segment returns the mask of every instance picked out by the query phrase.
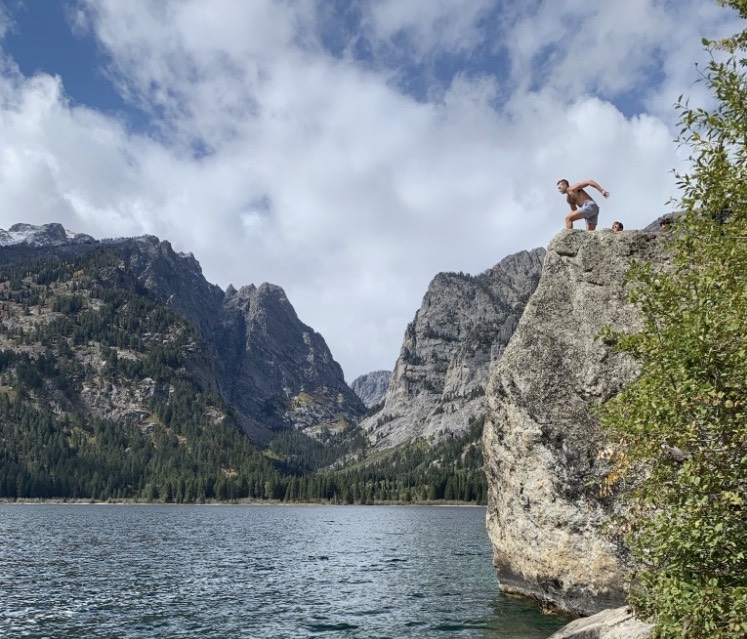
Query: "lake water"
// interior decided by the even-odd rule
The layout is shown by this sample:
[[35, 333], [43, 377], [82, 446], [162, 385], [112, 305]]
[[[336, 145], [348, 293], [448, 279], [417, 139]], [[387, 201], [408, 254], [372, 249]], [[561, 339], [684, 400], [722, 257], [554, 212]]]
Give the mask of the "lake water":
[[485, 508], [461, 507], [408, 507], [72, 505], [5, 505], [0, 505], [0, 636], [42, 638], [211, 638], [284, 639], [411, 638], [454, 637], [504, 639], [545, 639], [567, 620], [542, 615], [535, 605], [500, 595], [485, 526]]

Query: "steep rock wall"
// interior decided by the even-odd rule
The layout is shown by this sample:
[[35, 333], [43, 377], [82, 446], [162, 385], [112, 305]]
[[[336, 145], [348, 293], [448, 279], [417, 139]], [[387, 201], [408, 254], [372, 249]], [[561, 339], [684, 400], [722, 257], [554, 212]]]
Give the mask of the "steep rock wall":
[[392, 375], [392, 371], [382, 370], [377, 370], [357, 377], [350, 385], [351, 388], [362, 401], [367, 408], [374, 406], [383, 400], [385, 396]]
[[[313, 436], [326, 430], [338, 430], [356, 423], [365, 412], [365, 406], [345, 382], [343, 372], [331, 354], [322, 336], [300, 321], [281, 287], [269, 284], [243, 286], [238, 292], [232, 285], [225, 292], [205, 279], [199, 263], [192, 254], [176, 253], [170, 243], [153, 236], [100, 240], [66, 231], [59, 223], [39, 226], [16, 224], [7, 231], [0, 229], [0, 265], [28, 263], [31, 270], [38, 259], [61, 260], [107, 253], [112, 257], [85, 274], [90, 281], [103, 288], [136, 290], [182, 317], [200, 337], [186, 349], [186, 368], [201, 388], [217, 394], [232, 408], [239, 424], [255, 442], [266, 443], [279, 431], [295, 428]], [[148, 417], [147, 397], [170, 392], [167, 386], [147, 379], [133, 384], [118, 385], [85, 382], [81, 398], [94, 415], [126, 423], [139, 423]], [[24, 331], [54, 320], [51, 306], [39, 305], [36, 315], [23, 315]], [[83, 363], [94, 368], [102, 366], [99, 344], [92, 343], [76, 348]], [[141, 353], [119, 348], [118, 357], [137, 359]], [[80, 297], [87, 297], [85, 280], [74, 281]], [[6, 327], [17, 319], [5, 317]], [[154, 336], [142, 336], [146, 341]]]
[[487, 524], [494, 551], [494, 561], [502, 590], [533, 597], [548, 605], [579, 614], [588, 614], [624, 604], [626, 565], [625, 550], [610, 543], [600, 532], [600, 526], [615, 506], [614, 498], [600, 499], [595, 481], [603, 476], [604, 466], [597, 457], [604, 441], [594, 408], [620, 391], [638, 373], [635, 363], [594, 338], [606, 323], [622, 329], [638, 327], [637, 312], [627, 300], [621, 286], [631, 258], [666, 265], [669, 237], [659, 233], [562, 231], [550, 244], [539, 283], [508, 346], [491, 371], [487, 390], [488, 418], [484, 429], [483, 442], [489, 490]]
[[363, 403], [345, 382], [342, 369], [334, 359], [322, 336], [299, 320], [283, 289], [276, 285], [264, 283], [258, 287], [251, 285], [243, 287], [237, 291], [231, 287], [226, 293], [220, 314], [220, 325], [213, 339], [217, 353], [218, 380], [221, 394], [246, 417], [245, 429], [258, 441], [269, 438], [269, 431], [293, 427], [314, 436], [323, 428], [335, 430], [355, 422], [365, 411]]
[[148, 291], [161, 302], [191, 323], [204, 340], [204, 348], [191, 353], [189, 365], [191, 372], [205, 388], [218, 393], [235, 411], [240, 425], [255, 442], [264, 443], [270, 440], [275, 432], [290, 428], [302, 430], [313, 436], [322, 428], [334, 430], [356, 422], [365, 411], [365, 406], [345, 382], [342, 369], [332, 356], [323, 337], [300, 320], [282, 288], [274, 284], [248, 285], [236, 290], [232, 285], [224, 292], [217, 286], [206, 281], [199, 264], [192, 254], [176, 254], [169, 242], [150, 236], [137, 238], [102, 241], [99, 245], [115, 247], [123, 255], [123, 266], [134, 274]]
[[477, 276], [453, 273], [440, 273], [433, 279], [413, 320], [406, 329], [402, 347], [391, 377], [382, 408], [360, 424], [375, 448], [388, 448], [419, 439], [428, 439], [435, 442], [452, 434], [460, 435], [468, 430], [471, 421], [484, 415], [484, 398], [490, 364], [500, 357], [516, 326], [528, 300], [538, 283], [545, 251], [541, 248], [509, 255], [492, 268]]

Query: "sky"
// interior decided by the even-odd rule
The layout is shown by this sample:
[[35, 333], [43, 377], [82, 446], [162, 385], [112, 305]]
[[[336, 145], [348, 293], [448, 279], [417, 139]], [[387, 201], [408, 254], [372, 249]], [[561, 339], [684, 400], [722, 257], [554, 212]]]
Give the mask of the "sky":
[[207, 280], [224, 288], [268, 282], [282, 286], [301, 320], [322, 334], [349, 382], [368, 371], [394, 368], [407, 324], [412, 321], [433, 276], [445, 271], [479, 274], [512, 253], [547, 245], [563, 227], [567, 206], [556, 190], [557, 179], [594, 179], [612, 194], [600, 202], [600, 229], [619, 219], [627, 229], [641, 228], [674, 207], [668, 202], [678, 195], [675, 172], [687, 170], [688, 149], [676, 145], [679, 95], [706, 107], [710, 100], [697, 71], [709, 61], [700, 39], [727, 36], [745, 28], [734, 12], [710, 0], [241, 0], [0, 0], [0, 226], [60, 222], [69, 230], [102, 238], [154, 235], [198, 259]]

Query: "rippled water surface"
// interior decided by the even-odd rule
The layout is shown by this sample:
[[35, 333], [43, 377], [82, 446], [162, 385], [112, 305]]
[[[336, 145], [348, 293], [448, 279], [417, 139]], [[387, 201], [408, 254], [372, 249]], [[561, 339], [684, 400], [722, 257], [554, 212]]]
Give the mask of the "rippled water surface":
[[482, 508], [428, 507], [0, 505], [0, 637], [53, 638], [230, 638], [391, 638], [470, 637], [512, 639], [546, 638], [565, 621], [541, 615], [533, 605], [499, 595]]

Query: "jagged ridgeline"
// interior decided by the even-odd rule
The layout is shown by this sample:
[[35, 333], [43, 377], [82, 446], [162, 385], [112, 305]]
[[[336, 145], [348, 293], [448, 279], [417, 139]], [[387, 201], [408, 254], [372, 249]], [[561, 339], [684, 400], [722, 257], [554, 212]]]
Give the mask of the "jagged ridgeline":
[[87, 236], [69, 236], [59, 224], [38, 227], [18, 225], [0, 233], [0, 498], [139, 499], [181, 502], [251, 498], [352, 503], [446, 499], [484, 502], [486, 491], [479, 441], [482, 423], [475, 422], [468, 433], [437, 443], [415, 439], [386, 451], [373, 451], [359, 424], [366, 407], [345, 382], [321, 335], [300, 322], [281, 288], [270, 284], [222, 290], [206, 281], [195, 258], [174, 252], [169, 243], [150, 237], [97, 241]]
[[201, 389], [187, 369], [187, 354], [197, 354], [205, 346], [188, 323], [154, 300], [133, 274], [123, 267], [121, 249], [112, 247], [75, 255], [53, 255], [46, 251], [15, 248], [3, 248], [3, 264], [0, 268], [0, 346], [0, 435], [2, 439], [0, 493], [5, 497], [60, 497], [101, 499], [135, 497], [181, 501], [229, 497], [244, 494], [272, 494], [280, 479], [277, 470], [253, 447], [218, 394]]
[[485, 389], [491, 368], [501, 357], [540, 278], [545, 252], [541, 247], [507, 256], [492, 268], [476, 276], [459, 273], [440, 273], [433, 279], [413, 320], [406, 329], [400, 354], [381, 402], [370, 407], [368, 416], [361, 425], [374, 449], [387, 449], [417, 438], [439, 441], [466, 434], [474, 421], [483, 422], [485, 414]]
[[139, 498], [181, 500], [283, 497], [290, 475], [304, 472], [266, 446], [291, 431], [306, 443], [328, 436], [328, 445], [307, 446], [306, 462], [317, 467], [356, 448], [357, 417], [366, 409], [346, 384], [322, 337], [300, 322], [280, 287], [268, 285], [223, 291], [205, 280], [194, 257], [175, 253], [169, 244], [152, 237], [97, 242], [86, 236], [69, 239], [60, 225], [24, 228], [29, 237], [0, 251], [0, 497]]
[[0, 420], [2, 431], [2, 462], [0, 492], [5, 497], [88, 497], [96, 499], [139, 496], [178, 501], [230, 496], [236, 478], [240, 490], [264, 490], [264, 483], [277, 479], [277, 473], [242, 433], [219, 396], [200, 390], [186, 369], [186, 352], [199, 350], [196, 332], [183, 320], [148, 296], [143, 286], [121, 264], [121, 256], [112, 248], [77, 256], [60, 257], [32, 251], [6, 249], [0, 279], [3, 321], [0, 325]]

